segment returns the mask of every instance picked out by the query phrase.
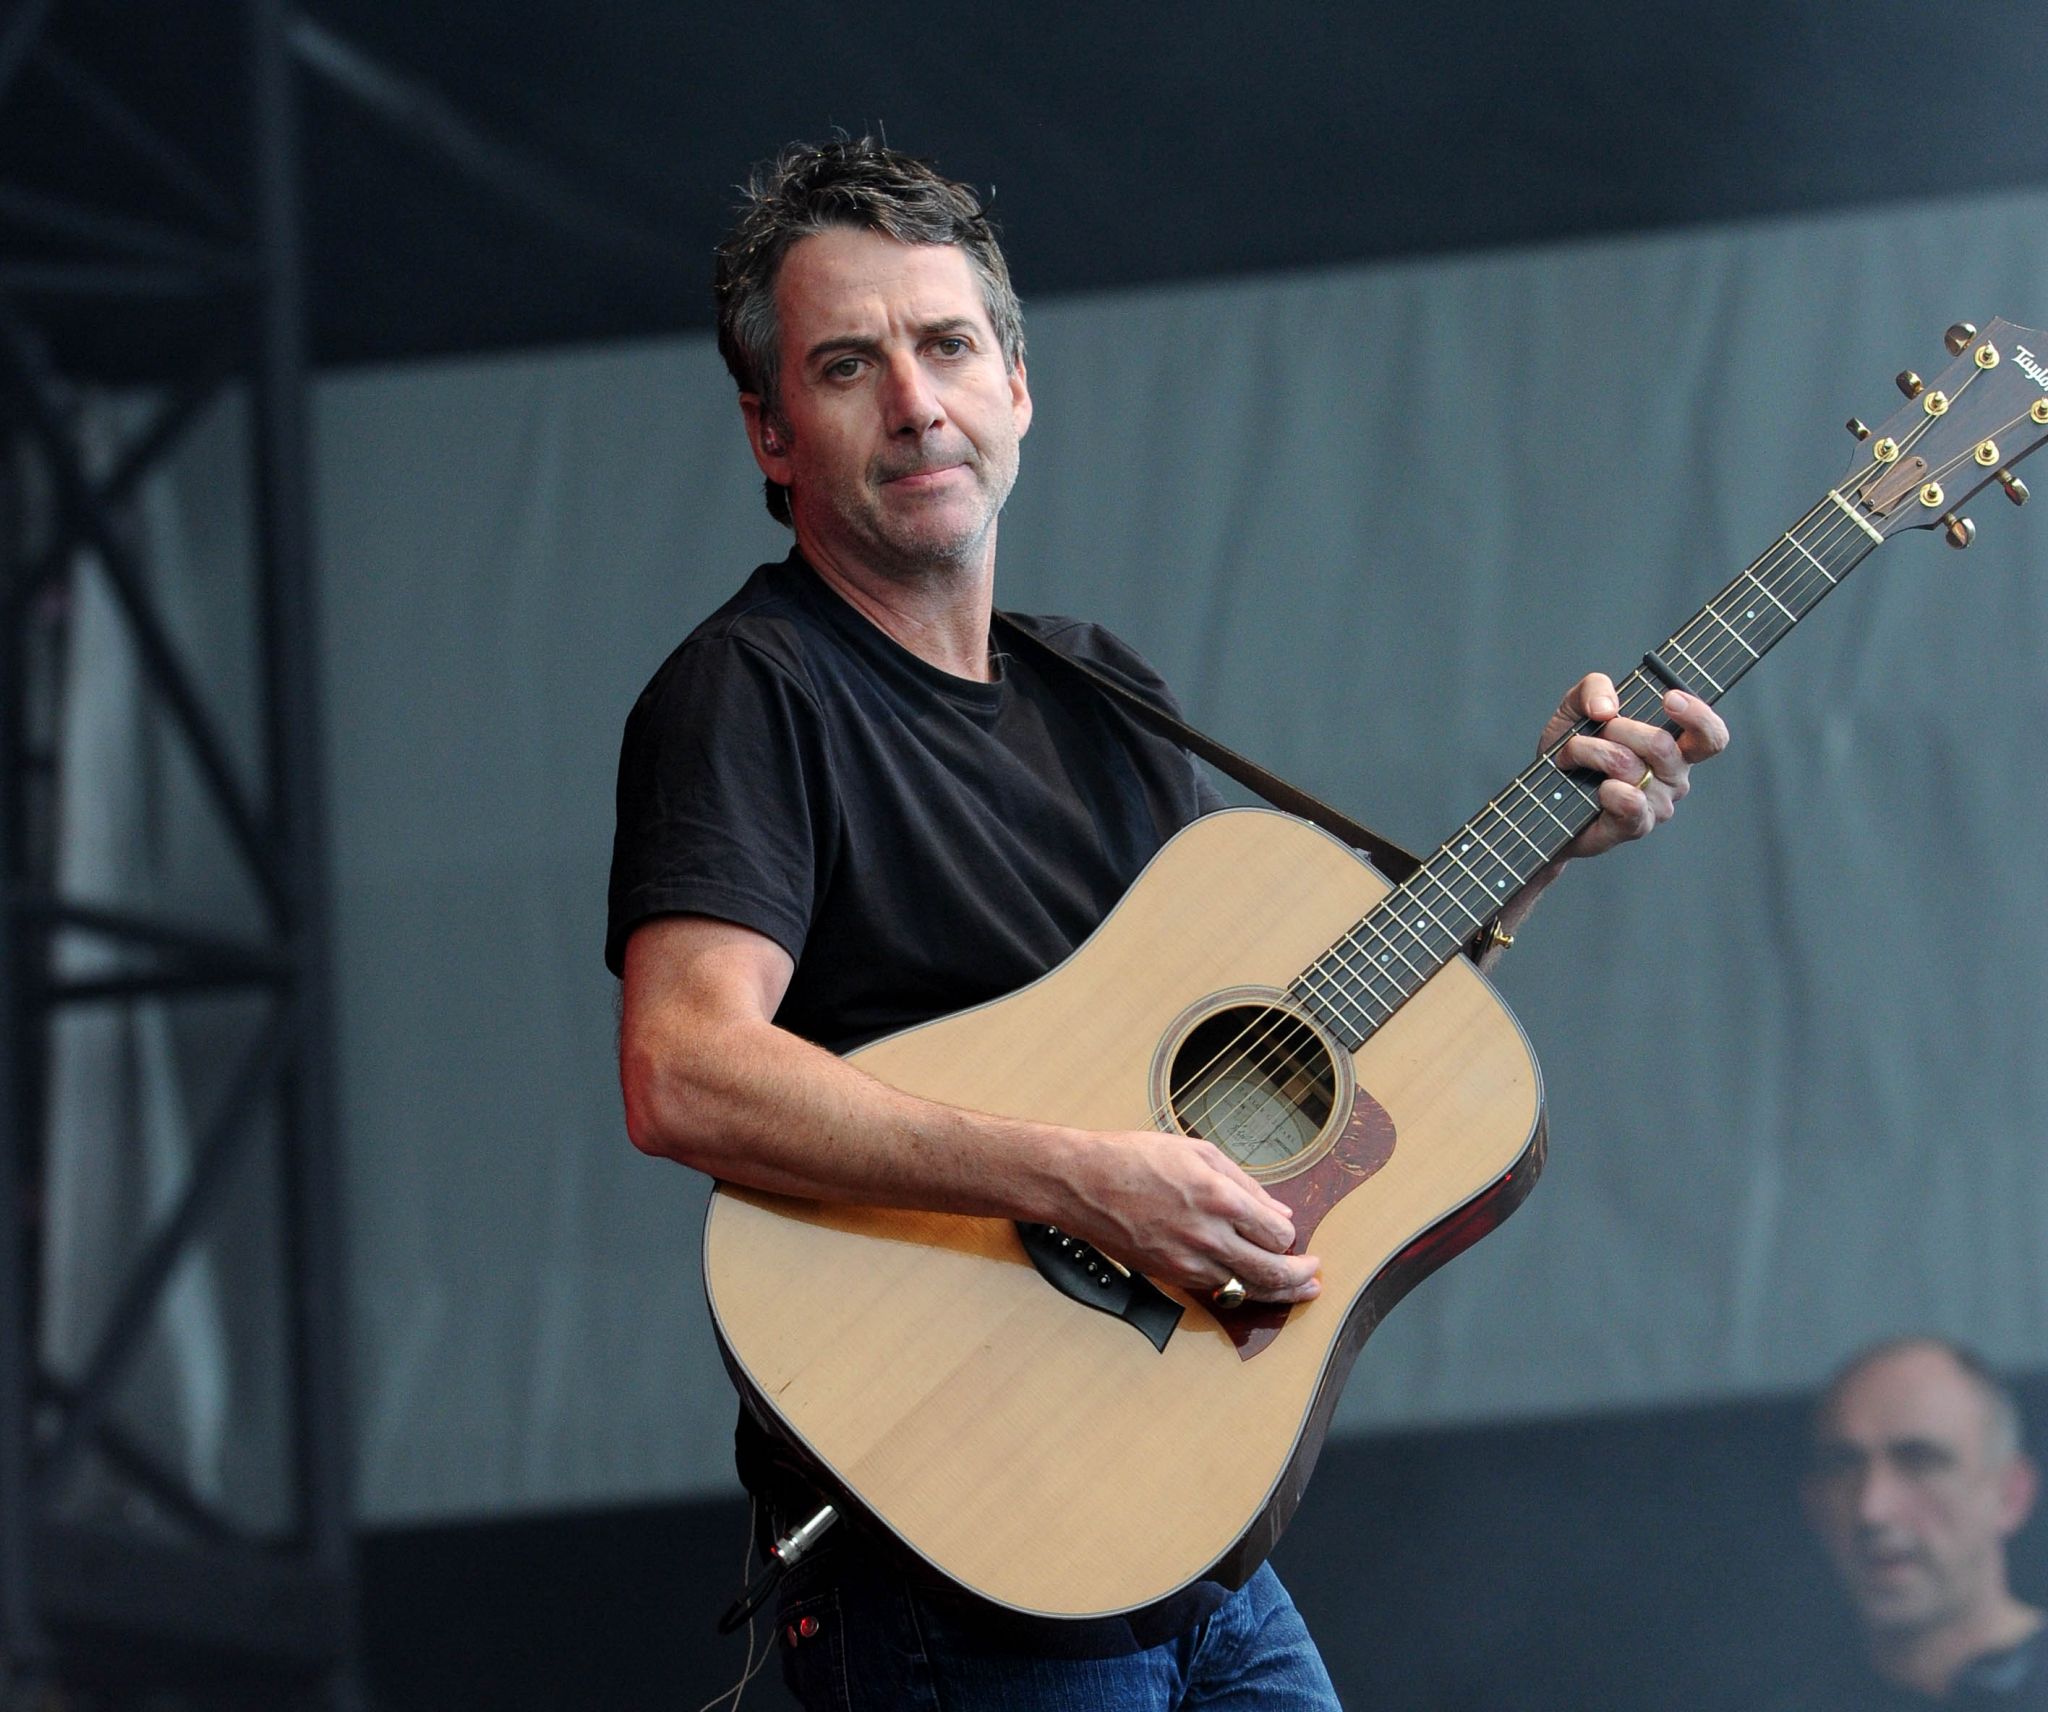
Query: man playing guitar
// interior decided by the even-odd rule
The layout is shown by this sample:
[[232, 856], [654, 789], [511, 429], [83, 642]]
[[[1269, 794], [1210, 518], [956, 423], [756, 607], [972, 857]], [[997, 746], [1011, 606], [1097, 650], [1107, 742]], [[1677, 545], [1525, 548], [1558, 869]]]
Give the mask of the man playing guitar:
[[[1317, 1257], [1295, 1253], [1292, 1210], [1203, 1138], [1153, 1129], [1108, 1133], [985, 1115], [901, 1093], [840, 1059], [839, 1050], [1030, 983], [1085, 940], [1170, 834], [1217, 803], [1183, 751], [991, 637], [997, 526], [1032, 416], [1021, 316], [996, 239], [971, 190], [866, 139], [790, 150], [758, 175], [718, 261], [719, 337], [771, 508], [796, 537], [789, 560], [761, 568], [665, 662], [632, 711], [622, 752], [606, 958], [624, 984], [620, 1073], [633, 1145], [737, 1185], [825, 1201], [993, 1216], [1055, 1225], [1150, 1279], [1223, 1300], [1305, 1303], [1319, 1291]], [[1110, 1622], [1020, 1626], [946, 1596], [843, 1527], [783, 1587], [784, 1668], [806, 1706], [1178, 1706], [1187, 1697], [1245, 1706], [1336, 1705], [1322, 1662], [1269, 1566], [1236, 1591], [1202, 1581], [1162, 1607]], [[1586, 719], [1610, 723], [1564, 744], [1559, 765], [1600, 773], [1598, 817], [1564, 852], [1589, 856], [1652, 831], [1688, 791], [1691, 765], [1721, 752], [1727, 729], [1708, 703], [1677, 689], [1664, 697], [1665, 726], [1622, 719], [1613, 683], [1595, 673], [1569, 690], [1543, 733], [1546, 746]], [[1163, 706], [1166, 689], [1130, 648], [1097, 626], [1041, 618], [1025, 625]], [[742, 1477], [780, 1523], [815, 1503], [754, 1420], [742, 1418]], [[1558, 863], [1505, 903], [1493, 939], [1504, 943]]]

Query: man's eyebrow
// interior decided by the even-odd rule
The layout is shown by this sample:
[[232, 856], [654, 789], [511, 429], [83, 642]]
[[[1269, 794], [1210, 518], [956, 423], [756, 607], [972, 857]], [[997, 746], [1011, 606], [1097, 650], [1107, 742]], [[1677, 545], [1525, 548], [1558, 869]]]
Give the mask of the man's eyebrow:
[[[841, 354], [872, 355], [880, 349], [880, 341], [869, 335], [849, 333], [829, 336], [814, 344], [805, 354], [805, 366], [814, 365], [823, 358]], [[941, 318], [918, 326], [915, 331], [919, 341], [965, 333], [980, 335], [981, 327], [972, 316], [959, 315]]]
[[857, 334], [830, 335], [813, 345], [805, 354], [805, 363], [808, 367], [827, 355], [842, 353], [868, 355], [879, 349], [879, 342], [871, 337]]

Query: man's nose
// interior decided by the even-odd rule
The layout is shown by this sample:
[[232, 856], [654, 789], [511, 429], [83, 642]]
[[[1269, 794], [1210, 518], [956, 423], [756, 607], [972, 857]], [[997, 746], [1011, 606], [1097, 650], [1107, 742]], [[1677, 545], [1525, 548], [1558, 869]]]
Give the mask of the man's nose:
[[1856, 1513], [1858, 1521], [1867, 1526], [1882, 1526], [1897, 1516], [1900, 1485], [1898, 1477], [1881, 1463], [1873, 1463], [1862, 1475], [1856, 1491]]
[[944, 414], [938, 395], [922, 365], [913, 355], [904, 354], [893, 357], [884, 368], [883, 403], [886, 425], [890, 432], [921, 435], [940, 424]]

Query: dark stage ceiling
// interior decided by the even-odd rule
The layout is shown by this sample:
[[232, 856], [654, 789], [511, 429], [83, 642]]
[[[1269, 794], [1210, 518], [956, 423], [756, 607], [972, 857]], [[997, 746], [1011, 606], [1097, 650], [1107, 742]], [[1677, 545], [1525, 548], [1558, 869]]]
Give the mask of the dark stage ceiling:
[[[1037, 3], [968, 10], [831, 5], [812, 0], [714, 7], [655, 0], [317, 0], [299, 29], [315, 349], [328, 365], [663, 333], [706, 325], [708, 253], [745, 167], [789, 138], [872, 128], [993, 191], [1026, 300], [1051, 294], [2048, 183], [2048, 8], [2013, 0], [1943, 10], [1906, 0], [1848, 6], [1769, 0], [1665, 8], [1592, 0], [1548, 4], [1280, 6], [1217, 0], [1107, 7]], [[196, 178], [241, 179], [240, 7], [225, 0], [0, 0], [0, 19], [48, 9], [47, 40], [20, 62], [0, 114], [0, 243], [18, 261], [64, 257], [21, 199], [53, 195], [159, 227], [207, 228], [203, 192], [183, 193], [87, 112], [92, 87], [114, 90], [178, 144]], [[53, 300], [32, 305], [77, 370], [128, 376], [181, 366], [209, 317], [175, 301], [118, 318]]]

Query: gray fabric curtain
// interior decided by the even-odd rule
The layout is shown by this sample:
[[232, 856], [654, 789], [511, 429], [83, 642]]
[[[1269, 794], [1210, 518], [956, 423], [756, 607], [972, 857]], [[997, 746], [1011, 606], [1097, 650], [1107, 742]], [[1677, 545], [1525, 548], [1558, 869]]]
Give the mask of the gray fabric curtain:
[[[676, 639], [787, 538], [764, 515], [725, 377], [707, 339], [340, 376], [322, 385], [317, 412], [363, 1502], [374, 1520], [723, 1488], [732, 1408], [696, 1280], [701, 1182], [633, 1154], [622, 1134], [613, 1066], [614, 986], [599, 963], [617, 735], [631, 698]], [[1624, 671], [1799, 516], [1850, 463], [1843, 417], [1887, 415], [1898, 368], [1936, 369], [1948, 321], [2048, 318], [2048, 197], [2019, 195], [1454, 260], [1060, 300], [1031, 309], [1034, 426], [1001, 544], [1003, 601], [1104, 619], [1146, 650], [1215, 733], [1417, 845], [1434, 845], [1521, 765], [1558, 693], [1582, 670]], [[1544, 1183], [1516, 1219], [1413, 1295], [1367, 1348], [1340, 1413], [1341, 1429], [1620, 1407], [1801, 1387], [1859, 1340], [1912, 1325], [1954, 1331], [2019, 1364], [2048, 1348], [2040, 932], [2032, 884], [2048, 812], [2038, 767], [2047, 545], [2031, 517], [1986, 497], [1967, 558], [1917, 534], [1884, 550], [1729, 701], [1736, 746], [1652, 844], [1566, 876], [1500, 974], [1546, 1066], [1553, 1150]], [[189, 529], [220, 469], [202, 444], [179, 472]]]
[[[242, 994], [67, 1006], [52, 1026], [41, 1338], [43, 1360], [62, 1381], [81, 1382], [95, 1356], [128, 1268], [181, 1193], [230, 1081], [255, 1043], [265, 1005]], [[60, 893], [105, 908], [149, 911], [230, 936], [247, 932], [258, 907], [203, 788], [150, 689], [97, 557], [81, 553], [71, 568], [57, 730]], [[225, 1181], [218, 1213], [170, 1278], [141, 1350], [117, 1392], [116, 1418], [124, 1430], [251, 1526], [274, 1527], [290, 1520], [283, 1424], [287, 1389], [274, 1168], [260, 1109], [245, 1132], [255, 1138]], [[166, 629], [205, 685], [235, 765], [246, 778], [259, 769], [246, 554], [219, 534], [221, 486], [239, 480], [240, 442], [226, 421], [205, 456], [203, 479], [151, 487], [133, 523]], [[70, 979], [118, 976], [136, 965], [132, 949], [73, 929], [55, 937], [54, 972]], [[101, 1480], [90, 1459], [64, 1500], [83, 1514], [115, 1503], [133, 1521], [132, 1496]], [[82, 404], [88, 442], [113, 445], [136, 430], [116, 402], [91, 398]]]

